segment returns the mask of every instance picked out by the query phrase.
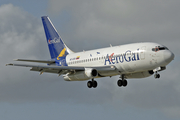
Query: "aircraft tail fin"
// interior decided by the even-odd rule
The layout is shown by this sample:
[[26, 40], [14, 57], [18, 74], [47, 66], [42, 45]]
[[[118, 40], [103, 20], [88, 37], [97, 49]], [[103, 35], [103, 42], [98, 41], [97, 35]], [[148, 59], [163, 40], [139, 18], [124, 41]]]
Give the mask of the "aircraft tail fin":
[[56, 29], [49, 18], [50, 17], [44, 16], [42, 17], [42, 21], [44, 28], [45, 34], [47, 39], [47, 43], [49, 48], [51, 59], [55, 59], [59, 60], [61, 57], [65, 57], [67, 55], [71, 53], [73, 53], [73, 51], [72, 51], [66, 46], [61, 38], [58, 33]]

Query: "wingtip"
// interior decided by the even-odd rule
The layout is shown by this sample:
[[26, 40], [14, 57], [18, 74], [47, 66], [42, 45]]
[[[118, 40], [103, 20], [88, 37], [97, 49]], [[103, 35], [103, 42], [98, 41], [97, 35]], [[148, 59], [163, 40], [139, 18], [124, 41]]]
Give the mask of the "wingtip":
[[11, 64], [6, 64], [6, 66], [13, 66], [15, 64], [9, 63]]

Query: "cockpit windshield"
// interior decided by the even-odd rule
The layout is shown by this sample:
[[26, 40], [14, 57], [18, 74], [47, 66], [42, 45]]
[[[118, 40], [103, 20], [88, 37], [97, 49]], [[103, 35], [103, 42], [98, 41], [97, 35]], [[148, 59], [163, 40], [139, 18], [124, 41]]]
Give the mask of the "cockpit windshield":
[[156, 51], [155, 52], [163, 50], [169, 50], [167, 47], [163, 46], [164, 47], [157, 46], [154, 48], [152, 48], [152, 51]]

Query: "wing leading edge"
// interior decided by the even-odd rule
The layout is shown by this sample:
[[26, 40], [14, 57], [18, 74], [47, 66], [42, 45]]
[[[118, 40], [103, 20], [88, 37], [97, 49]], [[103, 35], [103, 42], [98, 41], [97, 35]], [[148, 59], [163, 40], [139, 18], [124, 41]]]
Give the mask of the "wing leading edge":
[[55, 60], [36, 60], [22, 59], [14, 59], [14, 61], [18, 61], [31, 62], [43, 63], [47, 63], [50, 64], [55, 63]]

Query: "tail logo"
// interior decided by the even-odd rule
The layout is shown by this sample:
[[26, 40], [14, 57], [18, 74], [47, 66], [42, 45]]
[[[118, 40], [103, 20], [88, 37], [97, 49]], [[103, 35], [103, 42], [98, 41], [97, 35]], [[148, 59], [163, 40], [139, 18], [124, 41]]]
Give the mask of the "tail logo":
[[60, 43], [60, 39], [54, 38], [53, 40], [49, 39], [48, 42], [48, 44]]
[[66, 49], [65, 47], [60, 53], [58, 57], [57, 56], [57, 60], [60, 60], [60, 57], [63, 57], [65, 55]]

